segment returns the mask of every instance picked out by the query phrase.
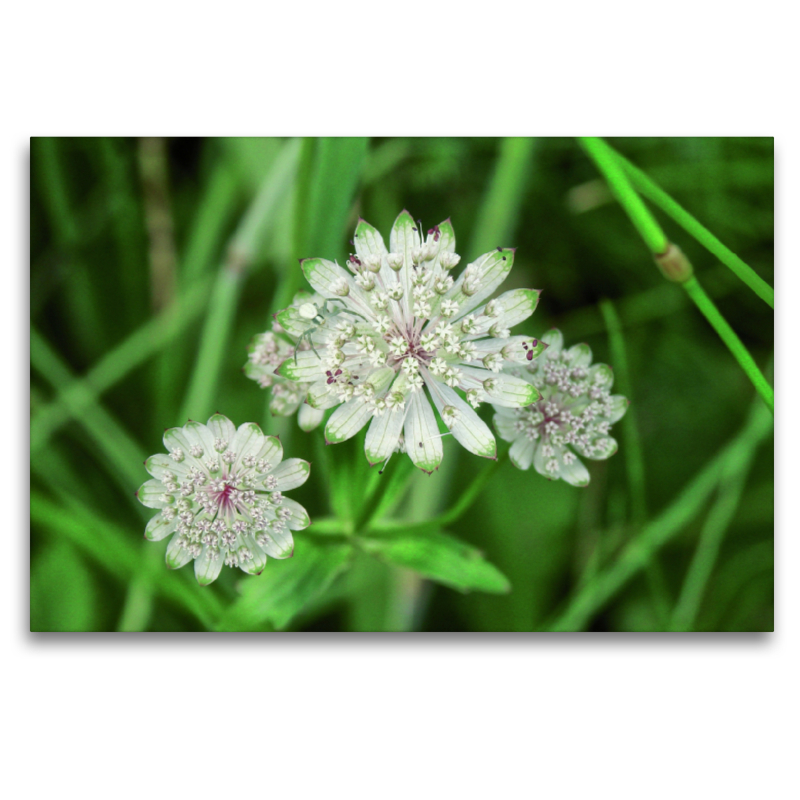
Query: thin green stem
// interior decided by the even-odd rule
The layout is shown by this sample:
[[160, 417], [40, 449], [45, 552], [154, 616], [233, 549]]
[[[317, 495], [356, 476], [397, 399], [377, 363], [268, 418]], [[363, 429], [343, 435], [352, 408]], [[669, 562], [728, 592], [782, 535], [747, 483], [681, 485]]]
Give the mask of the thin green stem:
[[695, 518], [720, 482], [722, 468], [729, 461], [738, 464], [738, 469], [749, 463], [750, 458], [773, 427], [772, 416], [759, 404], [754, 407], [743, 430], [694, 477], [670, 506], [643, 528], [640, 534], [625, 546], [619, 558], [605, 570], [599, 573], [575, 594], [564, 611], [549, 628], [553, 631], [575, 631], [584, 629], [596, 612], [654, 558], [659, 549], [680, 532]]
[[185, 399], [177, 420], [171, 421], [182, 424], [189, 419], [203, 420], [215, 409], [211, 409], [224, 354], [227, 348], [240, 295], [242, 278], [240, 272], [224, 268], [218, 275], [211, 293], [208, 313], [205, 320], [196, 361]]
[[361, 532], [382, 515], [383, 511], [403, 495], [407, 490], [410, 481], [415, 472], [412, 462], [408, 459], [402, 458], [390, 475], [386, 476], [379, 475], [379, 483], [366, 502], [361, 508], [355, 522], [354, 529], [356, 533]]
[[653, 255], [664, 253], [667, 249], [669, 242], [662, 229], [632, 186], [616, 157], [616, 152], [601, 139], [596, 137], [582, 137], [579, 141], [606, 179], [612, 192], [622, 206]]
[[[147, 630], [152, 613], [154, 589], [150, 575], [147, 571], [143, 570], [129, 582], [123, 608], [117, 628], [118, 632], [138, 632]], [[161, 559], [153, 547], [149, 553], [144, 553], [144, 558], [151, 557]]]
[[632, 519], [637, 524], [641, 524], [647, 517], [646, 490], [644, 462], [640, 435], [636, 419], [637, 413], [635, 407], [625, 344], [621, 321], [611, 301], [603, 300], [599, 305], [608, 330], [611, 358], [615, 368], [617, 389], [632, 403], [621, 423], [625, 437], [625, 460], [632, 501]]
[[36, 413], [31, 422], [31, 452], [35, 453], [45, 446], [60, 428], [74, 416], [79, 415], [98, 400], [101, 395], [179, 336], [200, 313], [205, 305], [211, 283], [208, 277], [189, 288], [179, 301], [154, 318], [147, 322], [99, 360], [83, 377], [76, 378], [60, 387], [55, 399]]
[[753, 291], [772, 308], [774, 308], [774, 289], [755, 272], [751, 267], [732, 251], [657, 185], [649, 176], [617, 152], [613, 151], [617, 162], [640, 192], [680, 225], [702, 245], [714, 255], [745, 283]]
[[213, 592], [198, 586], [188, 572], [171, 574], [160, 564], [144, 558], [146, 547], [155, 548], [155, 544], [147, 543], [140, 547], [129, 540], [129, 533], [119, 528], [113, 523], [66, 497], [61, 497], [62, 503], [55, 503], [36, 491], [31, 493], [31, 522], [42, 526], [54, 535], [68, 539], [101, 566], [120, 580], [129, 581], [144, 573], [150, 574], [153, 585], [160, 595], [184, 608], [196, 617], [207, 629], [213, 629], [222, 611], [221, 604]]
[[49, 137], [40, 137], [33, 140], [37, 150], [33, 163], [39, 166], [36, 174], [41, 182], [40, 196], [47, 207], [48, 219], [53, 228], [59, 256], [66, 261], [65, 277], [61, 290], [65, 308], [70, 316], [70, 332], [86, 356], [93, 358], [99, 349], [98, 344], [106, 339], [106, 329], [98, 312], [101, 306], [97, 301], [97, 288], [92, 279], [88, 268], [79, 250], [80, 240], [80, 225], [75, 216], [75, 205], [69, 195], [67, 175], [63, 150], [68, 141]]
[[[621, 321], [611, 301], [603, 300], [599, 305], [608, 330], [610, 351], [615, 370], [617, 388], [629, 400], [630, 406], [621, 423], [625, 438], [625, 460], [632, 507], [631, 518], [637, 532], [647, 519], [646, 487], [644, 461], [640, 435], [636, 419], [636, 411], [628, 364], [627, 353]], [[648, 584], [653, 598], [654, 608], [661, 624], [667, 626], [671, 602], [667, 589], [667, 583], [658, 560], [654, 559], [646, 568]]]
[[740, 465], [730, 459], [723, 467], [724, 476], [720, 488], [720, 493], [706, 520], [700, 535], [697, 547], [684, 580], [681, 591], [670, 620], [670, 630], [675, 631], [692, 631], [702, 601], [706, 586], [714, 567], [723, 538], [735, 514], [739, 504], [754, 453], [751, 453], [746, 467], [740, 469]]
[[771, 412], [774, 414], [774, 392], [747, 349], [718, 310], [713, 302], [700, 285], [694, 276], [681, 284], [698, 308], [718, 334], [744, 371]]
[[458, 520], [472, 506], [487, 483], [499, 468], [508, 458], [509, 449], [503, 449], [495, 460], [486, 465], [473, 479], [467, 488], [461, 493], [457, 502], [447, 511], [435, 518], [434, 522], [442, 527], [449, 525]]
[[207, 274], [212, 263], [213, 256], [220, 244], [226, 227], [229, 223], [240, 188], [233, 169], [221, 158], [209, 179], [193, 220], [184, 256], [181, 260], [179, 275], [179, 284], [188, 288]]
[[512, 244], [510, 238], [515, 232], [522, 200], [530, 176], [536, 140], [530, 137], [508, 137], [501, 141], [494, 173], [479, 210], [474, 228], [475, 234], [470, 244], [469, 252], [475, 256], [493, 249], [499, 245], [506, 246]]
[[[87, 389], [80, 387], [64, 395], [71, 413], [87, 432], [100, 451], [113, 466], [112, 475], [124, 493], [133, 499], [132, 493], [142, 482], [142, 464], [145, 457], [143, 450], [111, 414], [96, 402]], [[47, 342], [35, 329], [31, 327], [30, 338], [30, 356], [32, 366], [58, 389], [75, 384], [73, 374]]]
[[246, 274], [280, 203], [290, 188], [296, 165], [300, 142], [293, 140], [286, 143], [263, 182], [261, 188], [231, 240], [226, 260], [219, 273], [213, 289], [207, 317], [201, 335], [198, 355], [179, 418], [180, 422], [189, 418], [202, 419], [213, 411], [212, 406], [224, 354], [229, 343], [239, 299]]
[[[686, 309], [689, 303], [684, 293], [677, 290], [677, 286], [671, 282], [662, 282], [651, 288], [616, 301], [617, 307], [625, 330], [677, 313]], [[602, 333], [606, 328], [602, 313], [596, 304], [579, 308], [564, 315], [556, 323], [561, 330], [571, 330], [573, 337], [579, 338]], [[712, 297], [721, 297], [729, 294], [739, 285], [734, 276], [721, 265], [716, 269], [708, 270], [704, 275], [704, 287]]]
[[[673, 249], [657, 222], [634, 189], [615, 151], [599, 138], [587, 137], [580, 141], [606, 177], [614, 194], [623, 206], [654, 256], [659, 256]], [[690, 267], [684, 258], [683, 268], [691, 276], [680, 281], [681, 284], [732, 353], [770, 410], [774, 414], [774, 393], [749, 353], [690, 271]]]

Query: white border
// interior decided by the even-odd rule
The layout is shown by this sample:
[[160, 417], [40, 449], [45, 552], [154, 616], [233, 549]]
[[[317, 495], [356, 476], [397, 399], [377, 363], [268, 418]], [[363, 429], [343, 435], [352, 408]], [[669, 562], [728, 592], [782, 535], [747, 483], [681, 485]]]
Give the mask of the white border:
[[531, 134], [776, 135], [778, 210], [778, 462], [777, 634], [727, 636], [637, 636], [214, 637], [44, 637], [27, 634], [27, 580], [26, 499], [25, 449], [3, 464], [5, 486], [14, 486], [14, 518], [4, 533], [12, 543], [12, 578], [3, 588], [5, 784], [11, 796], [47, 796], [55, 791], [87, 797], [216, 797], [252, 789], [301, 797], [330, 793], [372, 797], [786, 797], [797, 790], [798, 544], [786, 493], [797, 429], [780, 402], [794, 396], [793, 314], [782, 314], [783, 297], [798, 298], [798, 268], [782, 268], [797, 218], [798, 172], [794, 26], [774, 2], [751, 5], [711, 2], [559, 4], [553, 8], [504, 2], [484, 6], [420, 3], [228, 4], [182, 4], [146, 1], [129, 6], [103, 3], [17, 4], [6, 11], [2, 180], [4, 242], [14, 241], [11, 291], [3, 292], [3, 333], [19, 385], [11, 399], [14, 430], [26, 416], [27, 137], [45, 134]]

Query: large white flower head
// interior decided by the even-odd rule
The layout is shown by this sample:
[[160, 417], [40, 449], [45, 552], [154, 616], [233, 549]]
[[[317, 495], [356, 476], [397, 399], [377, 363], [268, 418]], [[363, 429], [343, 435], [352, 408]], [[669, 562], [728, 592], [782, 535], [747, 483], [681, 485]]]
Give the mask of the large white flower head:
[[518, 468], [525, 470], [533, 464], [537, 472], [550, 479], [563, 479], [576, 487], [589, 484], [589, 471], [577, 455], [594, 460], [606, 459], [617, 451], [617, 441], [610, 436], [611, 426], [625, 414], [629, 403], [624, 396], [610, 394], [614, 377], [611, 368], [603, 363], [591, 366], [592, 354], [587, 344], [580, 344], [564, 350], [562, 333], [554, 328], [541, 338], [548, 346], [543, 356], [522, 368], [512, 368], [512, 373], [529, 381], [541, 391], [541, 399], [524, 408], [515, 410], [495, 404], [494, 424], [501, 438], [511, 443], [510, 458]]
[[[311, 384], [304, 382], [294, 382], [276, 374], [277, 367], [288, 358], [293, 358], [297, 347], [310, 350], [311, 344], [306, 340], [302, 342], [284, 330], [277, 320], [273, 323], [273, 330], [256, 335], [251, 341], [248, 347], [248, 360], [244, 367], [245, 375], [258, 383], [260, 387], [271, 390], [270, 411], [277, 416], [289, 416], [298, 411], [298, 425], [305, 431], [310, 431], [317, 427], [322, 420], [324, 412], [304, 402]], [[293, 301], [293, 308], [299, 309], [310, 304], [315, 308], [325, 302], [323, 297], [303, 291], [297, 293]]]
[[309, 464], [299, 459], [282, 460], [283, 448], [277, 437], [264, 435], [255, 423], [245, 423], [237, 429], [225, 416], [216, 413], [205, 425], [191, 420], [181, 428], [167, 429], [163, 441], [169, 453], [153, 455], [144, 464], [153, 479], [140, 486], [136, 496], [143, 505], [161, 510], [146, 526], [145, 538], [158, 541], [172, 534], [166, 553], [166, 564], [175, 570], [194, 559], [197, 581], [203, 585], [214, 582], [224, 564], [258, 575], [266, 565], [268, 556], [281, 559], [293, 555], [292, 531], [306, 528], [311, 523], [305, 508], [282, 493], [305, 483], [310, 469]]
[[496, 458], [496, 442], [489, 428], [474, 411], [484, 400], [512, 408], [528, 407], [540, 394], [530, 382], [502, 371], [506, 365], [530, 363], [545, 347], [530, 336], [511, 336], [510, 329], [533, 314], [540, 294], [537, 290], [517, 289], [489, 299], [511, 270], [515, 250], [500, 247], [479, 257], [456, 277], [452, 274], [461, 259], [455, 252], [455, 236], [449, 219], [430, 229], [423, 240], [421, 226], [404, 210], [393, 225], [388, 249], [377, 229], [360, 219], [354, 238], [355, 253], [350, 256], [345, 268], [325, 259], [305, 259], [300, 263], [310, 284], [325, 300], [324, 305], [287, 309], [276, 316], [280, 324], [295, 337], [304, 337], [312, 347], [283, 362], [277, 373], [288, 380], [311, 384], [307, 402], [321, 411], [338, 406], [324, 429], [327, 441], [334, 444], [351, 438], [370, 422], [366, 438], [366, 454], [371, 465], [383, 462], [405, 442], [405, 449], [415, 465], [428, 473], [438, 468], [442, 458], [442, 437], [431, 406], [431, 400], [447, 429], [467, 450], [487, 458]]

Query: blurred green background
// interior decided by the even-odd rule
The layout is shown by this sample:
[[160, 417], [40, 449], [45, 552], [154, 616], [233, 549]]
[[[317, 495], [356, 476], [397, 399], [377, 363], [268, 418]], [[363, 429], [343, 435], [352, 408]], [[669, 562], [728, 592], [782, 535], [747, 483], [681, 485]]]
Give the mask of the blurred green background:
[[[664, 281], [638, 235], [575, 139], [414, 138], [364, 139], [32, 139], [31, 143], [31, 470], [30, 622], [32, 631], [367, 630], [478, 631], [582, 630], [601, 631], [767, 631], [773, 628], [773, 444], [760, 400], [737, 363], [679, 286]], [[309, 256], [345, 259], [358, 215], [387, 233], [403, 207], [428, 227], [450, 216], [463, 264], [495, 246], [517, 246], [515, 266], [503, 288], [542, 288], [539, 309], [516, 333], [538, 334], [558, 325], [568, 344], [587, 341], [599, 361], [611, 363], [632, 410], [614, 429], [621, 451], [607, 462], [591, 462], [591, 485], [581, 490], [502, 463], [496, 469], [446, 439], [443, 468], [431, 477], [415, 473], [391, 517], [419, 539], [442, 532], [470, 545], [446, 563], [415, 551], [351, 546], [335, 519], [353, 513], [351, 492], [372, 482], [358, 440], [321, 451], [322, 430], [304, 435], [293, 418], [271, 418], [266, 393], [242, 375], [248, 342], [304, 284], [296, 259]], [[294, 559], [271, 562], [257, 579], [226, 568], [212, 587], [195, 586], [191, 565], [173, 574], [162, 563], [166, 545], [141, 538], [151, 511], [138, 505], [133, 492], [147, 479], [143, 459], [162, 450], [162, 430], [216, 412], [281, 435], [286, 453], [312, 461], [311, 479], [292, 494], [321, 524], [297, 535]], [[769, 138], [608, 139], [766, 280], [773, 284], [773, 140]], [[687, 253], [699, 279], [762, 369], [769, 371], [773, 352], [773, 311], [682, 228], [656, 209], [667, 235]], [[465, 564], [484, 564], [481, 553], [511, 584], [468, 577]], [[472, 485], [474, 502], [430, 529], [416, 524], [455, 506]], [[615, 311], [623, 334], [609, 339]]]

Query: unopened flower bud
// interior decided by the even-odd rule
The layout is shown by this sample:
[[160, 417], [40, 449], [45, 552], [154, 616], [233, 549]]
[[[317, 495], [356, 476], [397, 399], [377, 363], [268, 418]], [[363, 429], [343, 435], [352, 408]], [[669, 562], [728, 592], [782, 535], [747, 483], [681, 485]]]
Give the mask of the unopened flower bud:
[[[348, 295], [350, 291], [349, 282], [344, 278], [339, 278], [334, 281], [331, 288], [336, 295], [340, 297], [344, 297]], [[304, 304], [308, 306], [312, 304]]]
[[363, 263], [370, 272], [374, 273], [378, 273], [381, 268], [381, 256], [374, 254], [367, 256], [363, 259]]
[[359, 274], [355, 279], [357, 284], [364, 290], [368, 292], [372, 291], [375, 287], [375, 278], [373, 273], [366, 271]]
[[387, 256], [387, 262], [391, 269], [395, 271], [399, 271], [403, 267], [404, 259], [402, 254], [396, 253], [389, 253]]
[[439, 254], [439, 263], [442, 268], [446, 270], [450, 270], [458, 264], [460, 260], [460, 256], [458, 254], [447, 251]]

